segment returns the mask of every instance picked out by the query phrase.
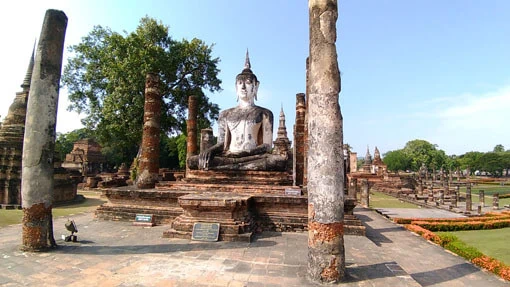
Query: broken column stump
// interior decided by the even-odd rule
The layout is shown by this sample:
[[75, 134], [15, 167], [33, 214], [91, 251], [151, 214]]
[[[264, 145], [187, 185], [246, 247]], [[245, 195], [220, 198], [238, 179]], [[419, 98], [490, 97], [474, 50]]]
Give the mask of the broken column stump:
[[466, 211], [472, 211], [472, 199], [471, 186], [469, 183], [466, 188]]
[[157, 181], [158, 181], [159, 167], [160, 143], [160, 124], [162, 99], [159, 89], [160, 79], [158, 75], [153, 73], [148, 73], [146, 77], [144, 112], [144, 122], [142, 138], [141, 155], [139, 160], [139, 164], [136, 182], [137, 187], [143, 189], [154, 188]]
[[362, 189], [361, 196], [361, 200], [360, 202], [362, 207], [368, 208], [369, 206], [369, 183], [367, 179], [362, 179], [361, 183]]
[[191, 156], [196, 155], [198, 150], [197, 141], [198, 132], [197, 123], [197, 115], [198, 109], [197, 100], [196, 96], [188, 96], [188, 110], [187, 131], [187, 142], [186, 165], [186, 169], [188, 170], [187, 164], [188, 160]]

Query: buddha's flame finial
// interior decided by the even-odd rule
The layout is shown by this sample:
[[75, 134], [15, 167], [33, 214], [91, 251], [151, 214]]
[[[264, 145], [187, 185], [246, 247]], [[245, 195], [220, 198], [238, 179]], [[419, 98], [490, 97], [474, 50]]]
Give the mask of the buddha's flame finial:
[[251, 65], [250, 62], [248, 48], [246, 52], [245, 67], [243, 68], [247, 69], [251, 69]]

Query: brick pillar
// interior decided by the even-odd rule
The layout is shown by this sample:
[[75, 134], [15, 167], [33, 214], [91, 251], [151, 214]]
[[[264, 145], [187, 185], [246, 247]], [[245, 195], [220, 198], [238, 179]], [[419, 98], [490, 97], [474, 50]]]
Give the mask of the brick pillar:
[[444, 204], [444, 190], [439, 190], [439, 204], [442, 205]]
[[495, 193], [494, 195], [493, 193], [493, 210], [498, 210], [499, 208], [499, 193]]
[[22, 162], [22, 177], [21, 184], [23, 213], [22, 224], [22, 250], [31, 251], [41, 251], [56, 245], [53, 235], [52, 208], [54, 189], [54, 170], [53, 163], [56, 131], [55, 132], [61, 70], [65, 35], [68, 19], [64, 12], [56, 10], [47, 10], [45, 16], [38, 44], [27, 107]]
[[479, 205], [483, 207], [485, 206], [485, 199], [484, 190], [480, 190], [479, 193]]
[[213, 131], [211, 128], [201, 129], [200, 153], [201, 152], [203, 152], [209, 148], [214, 145], [214, 140]]
[[197, 122], [198, 104], [196, 96], [189, 96], [188, 101], [188, 109], [187, 132], [187, 146], [186, 163], [188, 158], [192, 156], [197, 154], [198, 147], [197, 144], [197, 137], [198, 133]]
[[294, 185], [299, 186], [303, 186], [304, 176], [304, 172], [305, 150], [304, 146], [305, 134], [305, 119], [306, 109], [305, 98], [305, 94], [301, 93], [296, 94], [296, 115], [294, 129], [294, 144], [293, 159], [294, 181]]
[[310, 90], [309, 77], [310, 79], [309, 73], [310, 75], [309, 62], [309, 56], [306, 60], [306, 87], [305, 106], [305, 110], [304, 133], [304, 157], [303, 180], [303, 186], [307, 186], [308, 178], [308, 161], [309, 141], [308, 118], [309, 100]]
[[423, 195], [423, 181], [421, 180], [419, 180], [418, 193], [418, 195]]
[[343, 137], [342, 118], [339, 102], [339, 96], [341, 83], [336, 50], [336, 24], [338, 13], [336, 0], [309, 0], [310, 48], [309, 67], [308, 122], [309, 149], [308, 154], [308, 228], [309, 232], [308, 245], [308, 273], [311, 281], [332, 283], [342, 280], [345, 275], [344, 224], [344, 180]]
[[160, 80], [158, 74], [148, 73], [146, 77], [144, 112], [144, 122], [142, 139], [141, 154], [139, 162], [139, 167], [136, 182], [138, 188], [145, 189], [154, 188], [155, 184], [158, 180], [159, 170], [160, 140], [160, 124], [162, 100], [159, 88]]
[[472, 199], [471, 186], [469, 182], [466, 188], [466, 211], [472, 211]]
[[370, 190], [369, 181], [366, 179], [362, 179], [361, 184], [362, 188], [361, 197], [361, 206], [367, 208], [369, 207], [369, 188]]

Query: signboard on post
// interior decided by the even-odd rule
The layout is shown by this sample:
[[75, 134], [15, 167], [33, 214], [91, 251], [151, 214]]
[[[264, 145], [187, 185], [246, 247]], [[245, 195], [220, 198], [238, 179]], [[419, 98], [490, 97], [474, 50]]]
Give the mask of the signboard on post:
[[203, 241], [209, 241], [211, 242], [218, 241], [219, 237], [220, 224], [218, 223], [214, 223], [196, 222], [193, 226], [192, 236], [192, 240]]

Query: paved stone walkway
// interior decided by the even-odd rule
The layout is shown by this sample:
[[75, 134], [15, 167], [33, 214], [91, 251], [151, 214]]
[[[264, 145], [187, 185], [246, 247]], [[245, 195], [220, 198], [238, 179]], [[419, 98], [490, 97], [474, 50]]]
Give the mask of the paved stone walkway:
[[[306, 280], [307, 248], [307, 233], [262, 233], [251, 244], [222, 242], [209, 243], [186, 240], [160, 238], [167, 226], [158, 226], [150, 228], [135, 226], [125, 222], [96, 221], [91, 213], [72, 216], [79, 228], [78, 243], [64, 242], [59, 236], [66, 233], [64, 226], [66, 218], [55, 219], [55, 236], [60, 246], [57, 250], [45, 253], [27, 253], [19, 251], [21, 236], [21, 225], [0, 228], [0, 285], [5, 286], [230, 286], [317, 286]], [[494, 275], [481, 270], [458, 256], [451, 254], [398, 226], [372, 210], [356, 208], [355, 212], [367, 226], [367, 237], [345, 236], [347, 276], [342, 286], [508, 286], [510, 282], [505, 282]]]
[[445, 210], [433, 208], [378, 208], [377, 211], [387, 217], [392, 218], [457, 218], [466, 217], [466, 216], [458, 213], [450, 212]]

